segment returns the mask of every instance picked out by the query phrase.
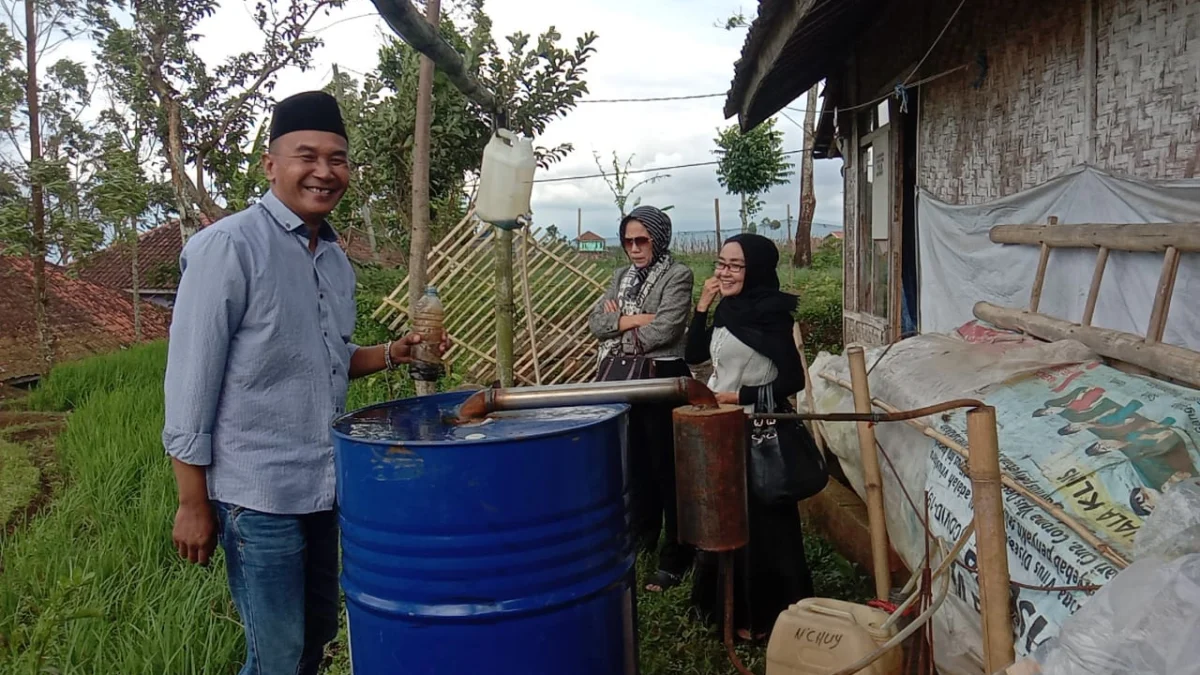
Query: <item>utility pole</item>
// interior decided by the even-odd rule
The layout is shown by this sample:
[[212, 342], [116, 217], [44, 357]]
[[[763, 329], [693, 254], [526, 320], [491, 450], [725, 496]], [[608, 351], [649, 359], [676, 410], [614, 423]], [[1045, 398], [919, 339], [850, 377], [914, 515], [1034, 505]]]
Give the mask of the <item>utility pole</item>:
[[792, 240], [792, 216], [790, 208], [790, 202], [785, 206], [787, 207], [786, 216], [787, 237], [786, 241], [787, 245], [794, 247], [794, 242]]
[[[417, 303], [424, 293], [427, 282], [427, 259], [430, 235], [430, 209], [429, 176], [432, 93], [435, 64], [429, 57], [422, 55], [420, 59], [413, 152], [411, 240], [410, 249], [408, 296], [410, 318], [414, 316]], [[428, 0], [426, 7], [426, 20], [433, 28], [436, 35], [439, 21], [440, 0]], [[416, 380], [417, 395], [428, 395], [436, 392], [436, 382]]]
[[719, 198], [714, 198], [715, 227], [716, 231], [716, 244], [717, 250], [719, 253], [722, 243], [720, 221], [720, 213]]

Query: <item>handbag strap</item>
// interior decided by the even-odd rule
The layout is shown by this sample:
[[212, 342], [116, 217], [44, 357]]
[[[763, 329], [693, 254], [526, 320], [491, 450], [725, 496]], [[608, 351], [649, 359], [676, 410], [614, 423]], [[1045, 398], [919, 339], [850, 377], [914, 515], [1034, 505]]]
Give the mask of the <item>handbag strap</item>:
[[634, 350], [632, 355], [637, 356], [644, 356], [645, 354], [643, 347], [642, 347], [638, 333], [638, 328], [631, 329]]

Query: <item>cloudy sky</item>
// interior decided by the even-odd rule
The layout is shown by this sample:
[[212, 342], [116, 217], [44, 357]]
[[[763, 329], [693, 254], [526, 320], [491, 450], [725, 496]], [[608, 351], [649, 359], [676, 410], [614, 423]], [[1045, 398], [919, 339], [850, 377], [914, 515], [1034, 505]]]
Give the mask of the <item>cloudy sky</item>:
[[[631, 98], [708, 94], [728, 91], [746, 29], [727, 31], [714, 25], [741, 9], [752, 16], [757, 3], [742, 0], [707, 0], [487, 0], [486, 10], [492, 18], [497, 41], [518, 30], [536, 35], [553, 24], [569, 44], [588, 29], [597, 33], [596, 54], [588, 61], [590, 98]], [[634, 153], [634, 168], [649, 168], [715, 160], [712, 141], [718, 128], [734, 122], [722, 119], [723, 96], [689, 101], [582, 105], [549, 127], [540, 144], [574, 143], [575, 153], [548, 171], [539, 171], [538, 178], [596, 174], [592, 151], [610, 159], [613, 150], [623, 157]], [[369, 0], [350, 0], [342, 9], [318, 20], [317, 30], [324, 43], [308, 72], [284, 72], [276, 91], [278, 97], [327, 84], [333, 62], [349, 73], [364, 73], [374, 68], [378, 46], [390, 32]], [[643, 203], [674, 206], [672, 213], [676, 231], [712, 230], [714, 198], [720, 198], [723, 230], [738, 224], [737, 201], [718, 186], [713, 166], [669, 171], [671, 177], [639, 190]], [[574, 234], [577, 209], [583, 209], [583, 229], [614, 237], [618, 213], [603, 179], [594, 179], [537, 184], [532, 198], [536, 225], [557, 224], [564, 233]], [[206, 58], [220, 58], [258, 41], [250, 16], [252, 2], [225, 0], [217, 14], [201, 26], [201, 51]], [[842, 209], [840, 160], [815, 161], [816, 220], [840, 226]], [[795, 174], [791, 184], [777, 188], [766, 196], [766, 215], [783, 220], [789, 202], [794, 216], [798, 209], [798, 178]], [[785, 150], [801, 148], [803, 136], [800, 128], [780, 116], [776, 124], [785, 132]], [[799, 123], [803, 114], [784, 111]], [[803, 98], [790, 105], [803, 108]]]

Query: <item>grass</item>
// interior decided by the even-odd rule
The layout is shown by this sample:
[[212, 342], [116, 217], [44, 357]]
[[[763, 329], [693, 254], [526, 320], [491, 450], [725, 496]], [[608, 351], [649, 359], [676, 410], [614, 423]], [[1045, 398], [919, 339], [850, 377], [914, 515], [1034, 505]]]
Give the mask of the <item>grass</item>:
[[[0, 541], [0, 675], [119, 673], [123, 675], [236, 674], [244, 650], [239, 619], [228, 594], [221, 551], [208, 569], [181, 562], [169, 539], [175, 507], [175, 487], [159, 438], [163, 419], [162, 382], [167, 346], [160, 342], [56, 367], [44, 384], [19, 404], [34, 410], [73, 412], [57, 442], [57, 471], [63, 478], [52, 503], [31, 522]], [[647, 595], [641, 603], [641, 671], [646, 675], [728, 673], [732, 671], [717, 638], [688, 617], [686, 585], [659, 595]], [[818, 537], [805, 538], [819, 595], [860, 600], [869, 594], [864, 577]], [[371, 345], [388, 337], [385, 330], [369, 318], [380, 295], [394, 288], [395, 272], [360, 269], [358, 344]], [[0, 441], [0, 512], [10, 500], [20, 510], [31, 483], [28, 467], [9, 473], [23, 455], [29, 465], [28, 446]], [[394, 372], [354, 381], [347, 404], [352, 408], [413, 393], [411, 380]], [[330, 675], [349, 674], [344, 630], [331, 649]], [[742, 649], [743, 660], [762, 673], [762, 649]], [[812, 288], [819, 270], [797, 271], [797, 278]], [[655, 566], [642, 559], [639, 566], [644, 576]], [[442, 386], [459, 384], [452, 376]]]
[[80, 673], [233, 673], [233, 660], [242, 652], [240, 632], [219, 565], [204, 570], [181, 562], [170, 544], [169, 531], [175, 500], [173, 480], [160, 445], [164, 344], [154, 344], [111, 355], [58, 367], [27, 403], [39, 409], [76, 409], [58, 442], [59, 460], [68, 481], [49, 508], [25, 528], [0, 541], [0, 562], [5, 570], [0, 588], [0, 672], [24, 675], [43, 672]]
[[0, 529], [30, 504], [37, 494], [41, 483], [41, 472], [33, 460], [30, 449], [24, 446], [0, 440]]

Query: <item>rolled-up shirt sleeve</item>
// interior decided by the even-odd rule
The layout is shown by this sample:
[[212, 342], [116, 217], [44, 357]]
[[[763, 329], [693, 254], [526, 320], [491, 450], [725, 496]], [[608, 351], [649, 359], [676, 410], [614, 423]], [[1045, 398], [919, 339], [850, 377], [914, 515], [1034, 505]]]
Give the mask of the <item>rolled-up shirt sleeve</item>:
[[246, 267], [228, 233], [218, 230], [208, 230], [191, 237], [180, 258], [181, 275], [169, 335], [168, 356], [165, 380], [165, 422], [162, 438], [166, 454], [187, 464], [207, 467], [212, 462], [212, 429], [222, 388], [231, 339], [240, 325], [246, 309], [248, 286]]

